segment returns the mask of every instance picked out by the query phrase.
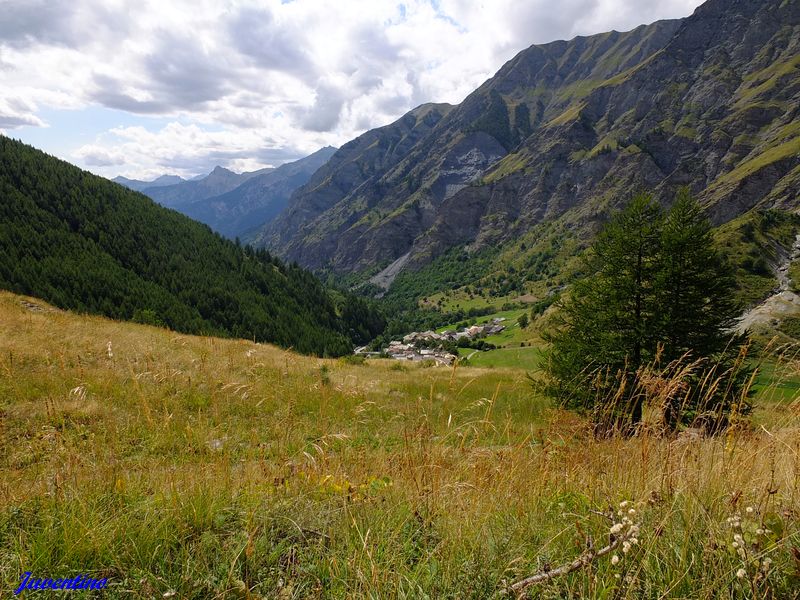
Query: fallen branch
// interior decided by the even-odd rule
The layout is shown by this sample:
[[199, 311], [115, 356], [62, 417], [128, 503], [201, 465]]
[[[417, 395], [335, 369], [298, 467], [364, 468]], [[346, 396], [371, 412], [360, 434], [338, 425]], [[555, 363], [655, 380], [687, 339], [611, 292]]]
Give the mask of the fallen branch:
[[566, 575], [589, 565], [593, 560], [608, 554], [617, 548], [623, 540], [623, 535], [615, 538], [610, 543], [599, 550], [595, 551], [590, 541], [589, 548], [575, 560], [571, 562], [555, 568], [539, 572], [523, 579], [512, 584], [509, 589], [518, 596], [522, 594], [526, 589], [532, 585], [548, 581], [554, 578]]

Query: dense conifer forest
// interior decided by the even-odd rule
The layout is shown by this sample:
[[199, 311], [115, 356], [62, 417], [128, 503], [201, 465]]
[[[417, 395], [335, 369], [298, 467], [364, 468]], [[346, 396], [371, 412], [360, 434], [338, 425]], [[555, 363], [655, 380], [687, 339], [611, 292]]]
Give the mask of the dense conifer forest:
[[242, 247], [212, 232], [208, 227], [153, 203], [150, 199], [9, 138], [0, 136], [0, 288], [39, 297], [62, 308], [166, 326], [180, 332], [233, 336], [276, 343], [306, 353], [335, 356], [351, 352], [352, 345], [379, 332], [364, 330], [363, 322], [380, 330], [383, 320], [363, 301], [326, 289], [313, 275], [296, 266], [284, 264], [265, 251]]

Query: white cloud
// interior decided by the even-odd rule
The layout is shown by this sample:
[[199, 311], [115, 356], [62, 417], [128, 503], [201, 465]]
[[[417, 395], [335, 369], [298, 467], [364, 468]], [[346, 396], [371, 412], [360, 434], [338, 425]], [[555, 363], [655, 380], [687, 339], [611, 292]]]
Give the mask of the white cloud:
[[27, 125], [31, 125], [39, 127], [45, 127], [46, 125], [41, 119], [36, 116], [36, 107], [28, 100], [23, 97], [17, 96], [13, 96], [9, 94], [4, 97], [0, 97], [0, 128], [5, 129], [10, 129]]
[[529, 45], [614, 29], [625, 30], [647, 21], [688, 15], [701, 0], [561, 0], [556, 9], [550, 0], [483, 0], [347, 0], [242, 1], [186, 0], [165, 2], [161, 0], [0, 0], [4, 17], [0, 22], [0, 128], [9, 130], [24, 125], [44, 126], [41, 109], [71, 109], [101, 106], [173, 122], [155, 132], [141, 128], [117, 129], [104, 133], [66, 158], [78, 161], [100, 173], [139, 176], [167, 171], [193, 175], [218, 160], [223, 164], [259, 166], [309, 152], [324, 144], [340, 145], [368, 128], [386, 124], [422, 102], [459, 102], [516, 53]]

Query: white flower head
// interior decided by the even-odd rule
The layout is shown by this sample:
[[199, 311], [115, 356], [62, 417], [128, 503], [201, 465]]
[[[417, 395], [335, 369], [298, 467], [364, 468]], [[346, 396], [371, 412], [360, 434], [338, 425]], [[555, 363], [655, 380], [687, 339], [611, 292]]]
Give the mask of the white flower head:
[[746, 513], [751, 514], [754, 512], [754, 508], [750, 506], [749, 506], [745, 508]]
[[747, 576], [747, 572], [744, 568], [740, 568], [736, 573], [737, 578], [742, 579], [743, 579]]
[[620, 561], [620, 559], [618, 555], [614, 554], [611, 559], [612, 566], [613, 565], [617, 565]]
[[631, 547], [631, 543], [627, 541], [623, 542], [622, 551], [625, 555], [626, 554], [630, 551]]

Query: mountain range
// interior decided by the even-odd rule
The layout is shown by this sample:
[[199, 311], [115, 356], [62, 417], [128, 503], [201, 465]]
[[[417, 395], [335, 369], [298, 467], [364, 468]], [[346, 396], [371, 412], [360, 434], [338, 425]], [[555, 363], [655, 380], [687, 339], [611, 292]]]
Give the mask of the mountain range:
[[789, 256], [799, 221], [785, 213], [800, 211], [800, 0], [707, 0], [691, 17], [526, 48], [459, 104], [423, 104], [389, 125], [368, 131], [338, 149], [327, 147], [293, 163], [240, 175], [219, 166], [205, 177], [179, 181], [168, 175], [149, 182], [117, 178], [119, 186], [0, 135], [0, 287], [40, 297], [62, 307], [164, 324], [181, 331], [253, 337], [316, 354], [341, 354], [381, 333], [385, 324], [370, 302], [324, 285], [303, 268], [325, 275], [326, 283], [383, 296], [391, 335], [406, 333], [414, 323], [431, 329], [449, 315], [522, 302], [544, 310], [571, 280], [581, 275], [579, 256], [601, 224], [637, 190], [650, 190], [663, 205], [669, 204], [680, 187], [689, 187], [713, 220], [723, 251], [735, 260], [740, 297], [751, 305], [766, 297], [776, 282], [769, 268]]
[[111, 180], [136, 191], [140, 191], [165, 207], [172, 208], [208, 225], [221, 234], [232, 239], [269, 222], [285, 208], [292, 193], [308, 181], [312, 174], [331, 157], [336, 149], [329, 146], [319, 150], [308, 156], [275, 168], [269, 167], [257, 171], [238, 174], [219, 165], [207, 175], [188, 180], [176, 176], [164, 175], [150, 182], [133, 180], [120, 176]]
[[531, 255], [538, 239], [555, 226], [580, 245], [612, 211], [639, 189], [649, 189], [666, 205], [679, 187], [689, 186], [718, 225], [758, 207], [799, 208], [800, 171], [800, 2], [789, 0], [709, 0], [687, 18], [653, 23], [624, 33], [612, 32], [528, 47], [458, 105], [428, 104], [418, 107], [391, 124], [367, 132], [343, 146], [290, 199], [287, 208], [248, 239], [306, 267], [367, 278], [387, 288], [399, 273], [414, 272], [458, 247], [470, 254], [507, 247]]
[[[331, 147], [325, 147], [304, 158], [280, 166], [274, 169], [260, 171], [255, 174], [243, 174], [247, 177], [243, 182], [227, 192], [205, 198], [199, 197], [193, 201], [181, 204], [176, 209], [194, 219], [207, 224], [226, 237], [233, 238], [243, 236], [253, 229], [269, 222], [285, 209], [292, 193], [307, 182], [314, 173], [332, 156], [336, 149]], [[150, 189], [143, 192], [157, 200], [160, 192], [156, 189]], [[187, 182], [178, 186], [184, 186], [192, 182]]]
[[171, 185], [180, 183], [186, 181], [178, 175], [169, 175], [165, 174], [149, 181], [130, 179], [123, 176], [118, 176], [112, 179], [113, 182], [118, 183], [136, 191], [142, 191], [151, 188]]
[[141, 191], [163, 206], [180, 210], [184, 207], [195, 202], [223, 194], [234, 189], [249, 179], [274, 170], [270, 167], [252, 172], [236, 173], [221, 166], [216, 166], [209, 174], [204, 177], [192, 179], [165, 186], [149, 187]]

